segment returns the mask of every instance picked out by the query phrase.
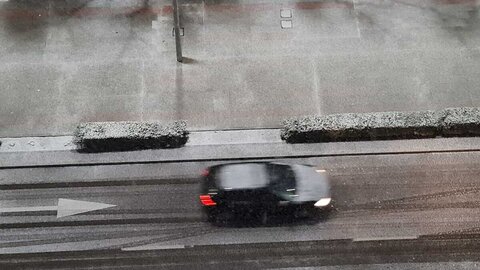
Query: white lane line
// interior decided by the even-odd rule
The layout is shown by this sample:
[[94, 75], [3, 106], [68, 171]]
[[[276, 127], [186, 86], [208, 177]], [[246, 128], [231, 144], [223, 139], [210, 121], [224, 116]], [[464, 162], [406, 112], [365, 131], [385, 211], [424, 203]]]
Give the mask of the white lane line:
[[142, 236], [140, 237], [127, 237], [123, 238], [103, 239], [82, 241], [68, 242], [61, 242], [57, 243], [26, 245], [11, 247], [0, 247], [0, 254], [11, 254], [34, 253], [57, 252], [70, 251], [74, 251], [87, 250], [109, 248], [121, 245], [125, 245], [133, 242], [140, 241], [144, 241], [148, 240], [152, 238], [152, 236]]
[[34, 207], [18, 207], [4, 208], [0, 208], [0, 213], [8, 213], [27, 212], [48, 211], [57, 211], [58, 207], [56, 206], [36, 206]]
[[123, 248], [120, 250], [125, 251], [134, 251], [153, 250], [159, 250], [176, 249], [183, 249], [187, 247], [184, 245], [172, 245], [158, 246], [154, 246], [148, 245], [146, 246], [142, 246]]
[[[204, 244], [204, 243], [199, 244], [179, 245], [162, 245], [162, 242], [132, 247], [127, 247], [120, 249], [123, 251], [136, 251], [157, 250], [178, 249], [201, 248], [203, 247], [222, 246], [224, 247], [229, 245], [250, 244], [261, 244], [261, 243], [265, 244], [269, 243], [271, 244], [282, 243], [286, 241], [280, 241], [249, 241], [239, 242], [235, 241], [231, 242], [231, 241], [219, 243]], [[337, 239], [329, 239], [315, 240], [318, 241], [354, 241], [350, 238], [339, 238]], [[286, 242], [296, 242], [290, 240]]]
[[371, 237], [359, 238], [355, 238], [354, 237], [353, 242], [360, 242], [373, 241], [392, 240], [413, 240], [418, 238], [418, 236], [387, 236], [383, 237]]

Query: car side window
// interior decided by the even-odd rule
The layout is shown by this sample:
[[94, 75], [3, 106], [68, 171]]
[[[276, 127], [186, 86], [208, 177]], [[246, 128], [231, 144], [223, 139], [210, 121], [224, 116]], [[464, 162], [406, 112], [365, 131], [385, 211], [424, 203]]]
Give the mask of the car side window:
[[281, 196], [295, 195], [295, 176], [293, 170], [289, 166], [273, 164], [269, 168], [269, 173], [271, 181], [271, 188], [274, 193]]

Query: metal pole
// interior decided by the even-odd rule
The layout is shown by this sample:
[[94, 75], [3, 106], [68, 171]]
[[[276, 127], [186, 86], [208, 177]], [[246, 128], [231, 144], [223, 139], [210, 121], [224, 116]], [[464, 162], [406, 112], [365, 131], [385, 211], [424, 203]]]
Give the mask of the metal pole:
[[179, 24], [180, 19], [179, 15], [178, 8], [177, 0], [172, 0], [173, 9], [174, 23], [174, 30], [176, 49], [177, 62], [182, 62], [183, 60], [181, 44], [180, 29], [180, 22]]

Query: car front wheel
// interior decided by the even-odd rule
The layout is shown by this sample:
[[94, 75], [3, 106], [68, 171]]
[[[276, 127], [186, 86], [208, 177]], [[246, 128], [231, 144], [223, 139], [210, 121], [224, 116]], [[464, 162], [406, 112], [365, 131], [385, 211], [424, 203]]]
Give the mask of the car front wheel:
[[260, 220], [261, 225], [267, 225], [269, 220], [269, 214], [267, 210], [262, 210], [260, 213], [259, 218], [259, 222]]

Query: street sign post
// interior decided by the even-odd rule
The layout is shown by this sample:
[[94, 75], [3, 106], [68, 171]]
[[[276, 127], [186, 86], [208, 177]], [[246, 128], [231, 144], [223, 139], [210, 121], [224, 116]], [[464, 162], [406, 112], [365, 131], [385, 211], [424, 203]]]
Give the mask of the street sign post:
[[175, 39], [177, 62], [182, 62], [183, 60], [181, 44], [180, 25], [180, 20], [178, 6], [177, 0], [172, 0], [173, 9], [174, 23], [174, 33]]

